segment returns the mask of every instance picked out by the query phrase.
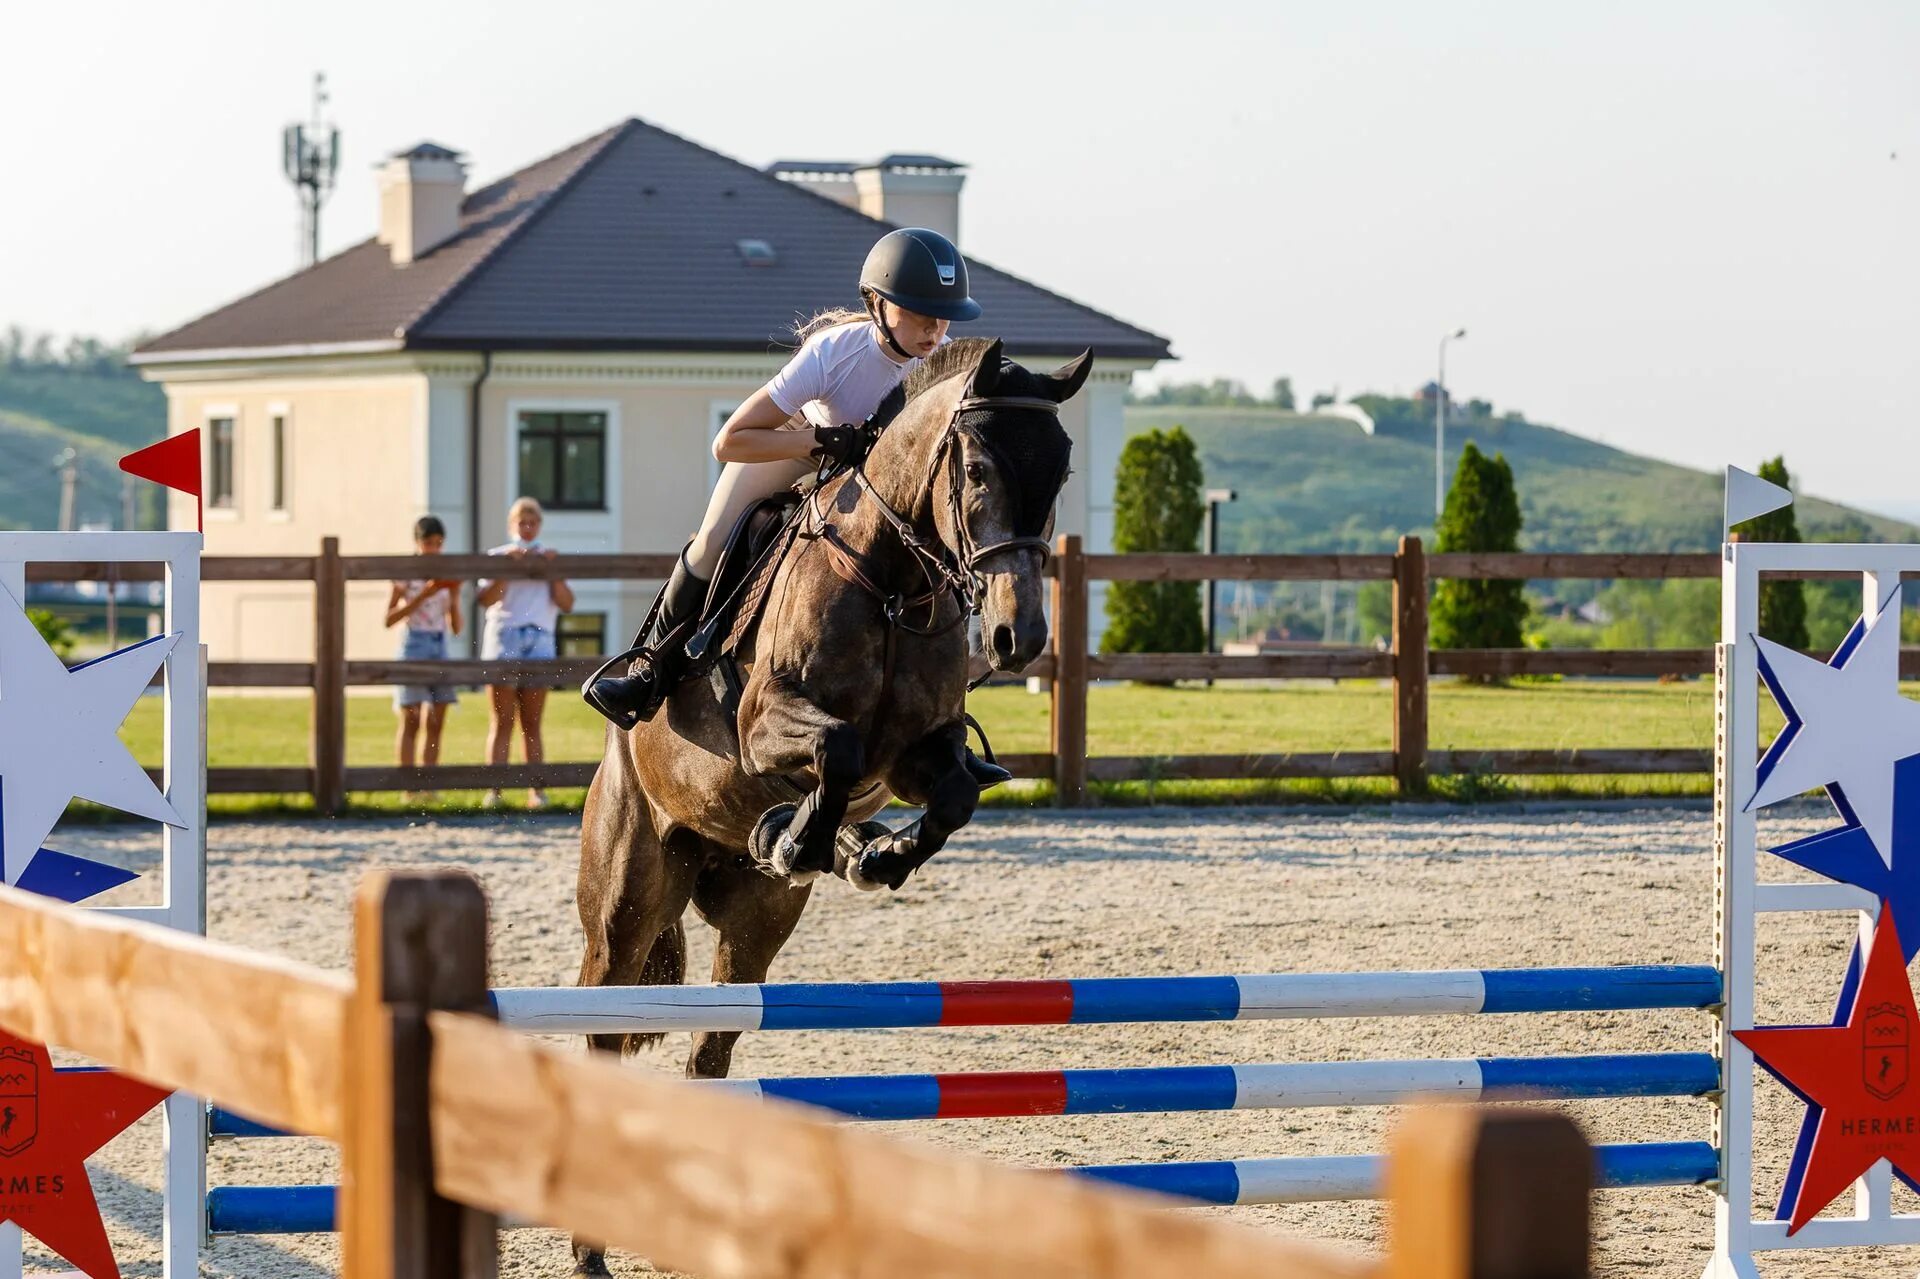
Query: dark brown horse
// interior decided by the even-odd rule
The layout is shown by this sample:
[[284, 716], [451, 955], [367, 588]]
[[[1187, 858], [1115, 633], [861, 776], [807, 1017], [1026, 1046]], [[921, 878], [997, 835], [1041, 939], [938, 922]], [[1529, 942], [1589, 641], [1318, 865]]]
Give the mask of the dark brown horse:
[[[736, 719], [704, 679], [681, 684], [658, 715], [625, 734], [613, 729], [586, 802], [577, 898], [586, 941], [579, 985], [669, 984], [684, 981], [686, 942], [681, 920], [688, 902], [719, 933], [712, 980], [759, 983], [798, 922], [818, 873], [835, 871], [859, 888], [898, 887], [972, 817], [978, 791], [964, 764], [969, 611], [978, 608], [983, 649], [993, 669], [1017, 672], [1042, 652], [1048, 639], [1040, 570], [1070, 447], [1056, 407], [1078, 391], [1092, 367], [1089, 352], [1048, 376], [1003, 360], [1000, 342], [963, 338], [940, 349], [912, 374], [863, 466], [830, 479], [810, 499], [797, 540], [771, 579], [758, 629], [738, 651], [744, 683]], [[724, 1077], [738, 1032], [695, 1033], [687, 1074]], [[892, 794], [925, 810], [899, 832], [871, 820]], [[591, 1035], [592, 1048], [633, 1053], [659, 1035]], [[598, 1249], [576, 1241], [577, 1274], [606, 1274]]]

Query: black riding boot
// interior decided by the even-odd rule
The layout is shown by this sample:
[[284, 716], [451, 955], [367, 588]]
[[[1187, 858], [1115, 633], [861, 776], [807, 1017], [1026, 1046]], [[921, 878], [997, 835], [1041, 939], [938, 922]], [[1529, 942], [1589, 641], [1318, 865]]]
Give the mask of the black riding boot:
[[990, 763], [976, 754], [969, 747], [965, 752], [965, 768], [981, 791], [1012, 780], [1013, 776], [1010, 771], [996, 764]]
[[683, 674], [687, 661], [683, 642], [668, 644], [662, 642], [686, 621], [696, 616], [708, 592], [710, 582], [692, 573], [683, 551], [664, 590], [654, 629], [644, 639], [643, 645], [623, 655], [633, 660], [628, 676], [598, 674], [584, 686], [581, 693], [589, 705], [624, 731], [652, 718]]

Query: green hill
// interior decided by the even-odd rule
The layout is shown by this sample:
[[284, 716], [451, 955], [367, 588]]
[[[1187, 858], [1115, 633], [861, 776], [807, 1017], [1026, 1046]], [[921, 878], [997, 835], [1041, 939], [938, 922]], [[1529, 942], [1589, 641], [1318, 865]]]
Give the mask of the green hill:
[[[1417, 424], [1411, 402], [1364, 396], [1380, 427], [1371, 437], [1348, 420], [1260, 407], [1234, 408], [1132, 405], [1126, 409], [1127, 430], [1183, 425], [1197, 442], [1209, 486], [1237, 488], [1240, 499], [1222, 508], [1220, 543], [1223, 550], [1277, 552], [1385, 551], [1405, 532], [1430, 537], [1433, 521], [1433, 448], [1430, 422]], [[1484, 451], [1504, 453], [1513, 468], [1525, 519], [1522, 544], [1535, 551], [1672, 551], [1713, 549], [1720, 541], [1721, 477], [1630, 453], [1513, 415], [1500, 418], [1482, 410], [1448, 425], [1448, 480], [1469, 437]], [[1920, 541], [1914, 525], [1804, 497], [1795, 504], [1801, 530], [1809, 540]], [[1757, 466], [1759, 457], [1734, 460]]]
[[[121, 506], [121, 476], [116, 467], [119, 456], [162, 437], [166, 420], [165, 397], [157, 386], [144, 382], [129, 370], [105, 371], [0, 363], [0, 528], [57, 528], [60, 488], [54, 460], [69, 446], [77, 451], [80, 469], [76, 491], [76, 520], [80, 523], [118, 523]], [[159, 519], [159, 504], [142, 495], [144, 518]]]

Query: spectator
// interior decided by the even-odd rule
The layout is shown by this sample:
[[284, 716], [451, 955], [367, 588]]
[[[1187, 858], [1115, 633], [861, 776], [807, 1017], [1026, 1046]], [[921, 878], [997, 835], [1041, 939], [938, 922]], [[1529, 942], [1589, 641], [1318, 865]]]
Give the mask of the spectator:
[[[462, 623], [457, 581], [445, 579], [417, 579], [392, 583], [385, 619], [388, 628], [404, 624], [398, 658], [403, 661], [445, 661], [448, 656], [448, 635], [461, 633]], [[421, 766], [432, 767], [438, 764], [447, 709], [457, 701], [457, 690], [449, 684], [399, 686], [393, 695], [399, 721], [396, 739], [397, 764], [409, 768], [414, 767], [417, 747]], [[417, 521], [414, 530], [415, 552], [421, 556], [436, 556], [443, 552], [446, 534], [443, 522], [428, 514]], [[408, 791], [405, 799], [415, 802], [425, 797], [422, 791]], [[425, 743], [419, 740], [424, 719]]]
[[[576, 597], [565, 580], [503, 579], [482, 581], [476, 602], [486, 610], [482, 657], [500, 661], [538, 661], [555, 659], [557, 616], [572, 609]], [[543, 676], [515, 676], [489, 685], [490, 720], [486, 752], [490, 763], [507, 764], [516, 718], [520, 726], [525, 762], [532, 766], [544, 762], [541, 723], [548, 692]], [[514, 539], [487, 552], [513, 559], [531, 557], [552, 558], [557, 553], [538, 542], [544, 511], [535, 499], [523, 496], [514, 502], [508, 514], [508, 530]], [[528, 808], [535, 810], [546, 807], [545, 793], [535, 785], [528, 790]], [[483, 807], [496, 808], [502, 799], [498, 787], [484, 796]]]

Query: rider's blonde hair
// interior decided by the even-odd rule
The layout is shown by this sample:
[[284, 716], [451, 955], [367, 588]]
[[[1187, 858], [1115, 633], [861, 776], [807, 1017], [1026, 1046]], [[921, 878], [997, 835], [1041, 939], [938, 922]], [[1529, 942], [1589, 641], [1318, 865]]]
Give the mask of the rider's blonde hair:
[[792, 331], [797, 342], [803, 343], [818, 332], [848, 324], [867, 322], [874, 320], [873, 310], [878, 298], [871, 291], [863, 287], [861, 291], [863, 300], [868, 304], [868, 310], [860, 311], [845, 307], [832, 307], [816, 311], [809, 317], [796, 321]]

